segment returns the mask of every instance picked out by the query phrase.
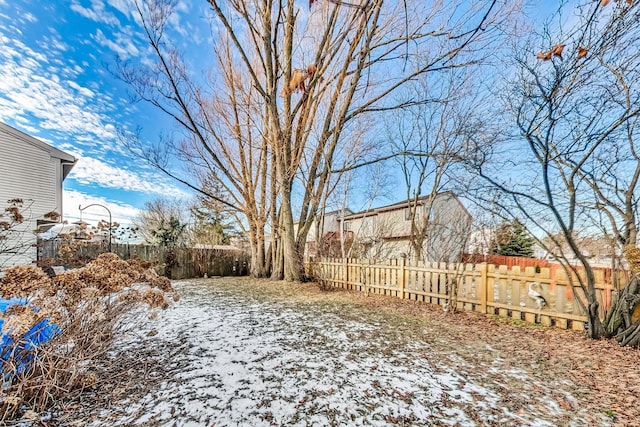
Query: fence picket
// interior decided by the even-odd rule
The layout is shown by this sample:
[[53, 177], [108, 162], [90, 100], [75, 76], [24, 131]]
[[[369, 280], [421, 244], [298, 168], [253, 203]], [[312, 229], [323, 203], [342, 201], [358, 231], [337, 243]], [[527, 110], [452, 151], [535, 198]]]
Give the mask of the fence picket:
[[515, 265], [512, 271], [513, 276], [510, 281], [511, 291], [510, 299], [509, 304], [513, 306], [514, 308], [511, 313], [511, 317], [516, 320], [522, 320], [522, 313], [519, 308], [522, 307], [521, 303], [523, 299], [523, 284], [525, 283], [522, 279], [520, 268], [518, 265], [516, 270]]

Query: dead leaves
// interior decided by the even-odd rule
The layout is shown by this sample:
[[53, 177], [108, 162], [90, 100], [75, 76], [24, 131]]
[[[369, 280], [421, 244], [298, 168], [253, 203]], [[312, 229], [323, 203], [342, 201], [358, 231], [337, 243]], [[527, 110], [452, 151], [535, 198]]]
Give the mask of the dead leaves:
[[48, 219], [52, 221], [59, 221], [61, 217], [61, 214], [60, 214], [54, 210], [46, 213], [42, 216], [46, 219]]
[[562, 59], [562, 53], [565, 47], [565, 45], [563, 44], [556, 44], [551, 50], [552, 55], [555, 56], [560, 57], [558, 58]]
[[640, 273], [640, 248], [633, 245], [628, 245], [623, 248], [624, 254], [630, 267], [633, 272]]
[[562, 59], [562, 54], [565, 47], [565, 45], [563, 44], [556, 44], [549, 50], [545, 52], [540, 52], [536, 54], [537, 58], [545, 61], [550, 60], [554, 57], [556, 56]]
[[168, 303], [165, 298], [165, 294], [161, 290], [155, 289], [149, 289], [142, 294], [143, 300], [145, 302], [149, 305], [150, 308], [156, 308], [158, 307], [164, 309], [168, 308]]
[[[538, 52], [535, 57], [540, 60], [546, 61], [550, 60], [554, 57], [558, 57], [563, 60], [562, 56], [564, 49], [567, 46], [563, 44], [555, 44], [550, 50], [543, 52]], [[581, 46], [577, 46], [577, 58], [580, 59], [586, 57], [589, 51], [586, 47]]]
[[536, 54], [536, 58], [544, 61], [551, 60], [552, 56], [552, 50], [545, 52], [540, 52]]
[[40, 313], [32, 307], [19, 305], [12, 305], [6, 310], [5, 314], [0, 317], [4, 321], [2, 327], [2, 335], [9, 333], [14, 340], [24, 335], [36, 324], [42, 319], [42, 314]]
[[588, 49], [581, 46], [578, 46], [578, 53], [577, 57], [580, 58], [582, 58], [586, 56], [588, 52]]
[[297, 91], [301, 91], [304, 93], [308, 93], [305, 84], [305, 80], [309, 79], [313, 77], [317, 70], [317, 66], [315, 64], [311, 64], [305, 69], [296, 69], [292, 71], [291, 77], [289, 81], [283, 88], [281, 95], [282, 97], [286, 97]]
[[[551, 60], [555, 55], [561, 59], [562, 59], [562, 52], [565, 46], [564, 44], [557, 44], [548, 51], [544, 52], [539, 52], [536, 54], [536, 58], [543, 61], [547, 61]], [[577, 46], [577, 58], [580, 59], [586, 57], [588, 53], [588, 48], [581, 46]], [[599, 4], [601, 8], [608, 6], [611, 2], [611, 0], [600, 0]], [[632, 5], [634, 2], [634, 0], [624, 0], [628, 5]], [[618, 4], [619, 0], [613, 0]]]
[[[126, 261], [113, 254], [103, 254], [82, 268], [67, 271], [50, 279], [40, 268], [33, 266], [17, 266], [5, 270], [5, 275], [0, 281], [0, 290], [4, 298], [16, 297], [29, 300], [27, 305], [16, 304], [9, 306], [0, 316], [3, 323], [2, 334], [8, 333], [17, 343], [39, 322], [45, 319], [57, 326], [55, 338], [46, 344], [39, 346], [29, 362], [33, 367], [18, 375], [13, 371], [23, 356], [21, 350], [7, 355], [1, 366], [3, 375], [12, 375], [12, 381], [5, 384], [6, 388], [0, 391], [0, 419], [6, 420], [19, 415], [26, 408], [32, 408], [39, 412], [48, 408], [53, 402], [66, 399], [71, 391], [92, 389], [103, 379], [86, 367], [96, 367], [97, 361], [110, 349], [114, 339], [126, 326], [118, 321], [142, 303], [147, 304], [151, 308], [167, 308], [169, 304], [165, 292], [172, 290], [170, 281], [158, 275], [149, 265], [137, 260]], [[20, 391], [20, 406], [10, 404], [8, 399], [16, 391]], [[141, 282], [147, 281], [148, 285], [136, 284]], [[28, 412], [22, 415], [28, 419]]]
[[[611, 3], [611, 0], [600, 0], [600, 5], [601, 7], [605, 7]], [[630, 5], [633, 4], [634, 0], [625, 0], [626, 3]], [[615, 0], [616, 4], [619, 0]]]
[[[21, 336], [39, 321], [50, 317], [55, 324], [63, 320], [64, 314], [73, 312], [82, 304], [91, 304], [101, 297], [121, 292], [120, 301], [133, 301], [146, 303], [151, 308], [168, 308], [168, 303], [164, 294], [173, 290], [170, 280], [157, 274], [149, 265], [138, 260], [123, 260], [114, 254], [108, 253], [99, 256], [83, 268], [66, 271], [50, 279], [41, 268], [34, 266], [17, 266], [6, 269], [4, 277], [0, 281], [0, 293], [3, 298], [29, 298], [29, 307], [13, 304], [0, 318], [4, 319], [3, 332], [10, 331], [12, 336]], [[143, 292], [135, 291], [121, 293], [136, 282], [147, 282], [151, 288]], [[178, 300], [180, 296], [174, 295], [174, 301]]]
[[55, 293], [50, 278], [45, 274], [43, 270], [38, 267], [29, 265], [21, 265], [5, 269], [5, 275], [0, 282], [0, 292], [3, 298], [12, 298], [16, 297], [21, 298], [29, 297], [35, 294], [40, 294], [51, 295]]
[[[4, 209], [5, 215], [0, 211], [0, 218], [7, 216], [9, 218], [11, 226], [18, 224], [20, 224], [25, 221], [25, 216], [24, 218], [23, 211], [24, 203], [23, 199], [16, 198], [6, 201], [9, 206]], [[9, 222], [6, 223], [9, 224]]]

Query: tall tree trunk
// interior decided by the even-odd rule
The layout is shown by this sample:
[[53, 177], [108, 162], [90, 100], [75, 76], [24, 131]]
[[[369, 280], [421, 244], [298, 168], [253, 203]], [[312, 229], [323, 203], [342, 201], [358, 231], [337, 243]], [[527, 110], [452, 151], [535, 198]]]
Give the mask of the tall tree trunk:
[[304, 281], [304, 267], [302, 257], [298, 250], [296, 243], [296, 236], [293, 219], [291, 201], [291, 192], [289, 186], [283, 185], [281, 205], [282, 225], [282, 239], [284, 263], [284, 279], [288, 281]]
[[282, 240], [280, 236], [279, 231], [274, 234], [271, 245], [272, 251], [272, 265], [271, 278], [275, 280], [282, 280], [284, 277], [284, 262], [283, 247]]
[[258, 244], [255, 249], [257, 253], [255, 257], [258, 264], [256, 268], [254, 277], [258, 277], [262, 278], [264, 277], [268, 277], [269, 271], [265, 254], [265, 245], [264, 236], [260, 239], [258, 239]]
[[251, 260], [251, 264], [250, 273], [252, 277], [260, 278], [268, 276], [268, 269], [266, 264], [265, 249], [264, 232], [261, 232], [255, 224], [250, 224], [250, 236]]
[[595, 276], [592, 268], [587, 259], [582, 256], [582, 254], [578, 254], [578, 258], [580, 259], [585, 270], [586, 278], [587, 315], [589, 320], [588, 329], [588, 336], [594, 339], [598, 339], [602, 338], [607, 334], [603, 323], [599, 317], [598, 310], [599, 306], [595, 286]]
[[280, 208], [277, 213], [274, 213], [272, 220], [273, 224], [272, 235], [272, 265], [271, 278], [275, 280], [280, 280], [284, 279], [284, 258], [282, 232], [284, 228], [283, 222], [282, 209]]

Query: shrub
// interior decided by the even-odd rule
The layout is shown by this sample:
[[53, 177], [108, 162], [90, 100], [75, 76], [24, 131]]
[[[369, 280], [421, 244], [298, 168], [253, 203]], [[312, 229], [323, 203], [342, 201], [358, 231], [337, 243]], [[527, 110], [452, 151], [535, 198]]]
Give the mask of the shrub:
[[[114, 254], [103, 254], [83, 268], [67, 271], [50, 279], [40, 268], [32, 266], [20, 266], [7, 269], [0, 286], [3, 298], [29, 298], [25, 305], [10, 305], [0, 319], [4, 321], [2, 332], [16, 344], [11, 348], [5, 346], [0, 372], [4, 385], [0, 391], [0, 423], [28, 414], [39, 413], [58, 403], [72, 399], [104, 379], [100, 377], [97, 367], [103, 362], [116, 337], [131, 328], [142, 311], [138, 310], [141, 304], [153, 308], [167, 308], [169, 303], [165, 293], [172, 290], [170, 281], [157, 275], [148, 265], [137, 260], [124, 261]], [[48, 342], [34, 346], [25, 346], [24, 334], [34, 325], [45, 319], [56, 325], [55, 332]], [[24, 359], [29, 361], [25, 368]]]

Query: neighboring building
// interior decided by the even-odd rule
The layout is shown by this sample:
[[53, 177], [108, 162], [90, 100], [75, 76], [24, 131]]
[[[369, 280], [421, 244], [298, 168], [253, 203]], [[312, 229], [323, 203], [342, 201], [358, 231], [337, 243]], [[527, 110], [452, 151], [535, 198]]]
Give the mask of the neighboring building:
[[472, 254], [485, 255], [490, 254], [491, 248], [491, 244], [495, 236], [495, 229], [487, 227], [483, 227], [472, 231], [470, 237], [468, 245], [468, 253]]
[[9, 265], [28, 264], [36, 260], [36, 233], [45, 231], [60, 220], [45, 218], [45, 214], [54, 211], [62, 215], [62, 195], [63, 181], [75, 164], [76, 158], [37, 139], [0, 122], [0, 210], [4, 215], [8, 200], [23, 199], [25, 221], [0, 243], [0, 269]]
[[[348, 256], [377, 259], [402, 258], [413, 259], [417, 258], [416, 251], [412, 243], [412, 216], [415, 216], [415, 231], [413, 235], [415, 246], [420, 247], [419, 259], [427, 261], [440, 261], [451, 262], [456, 260], [462, 255], [469, 237], [472, 218], [460, 201], [452, 192], [443, 192], [436, 195], [433, 199], [429, 196], [423, 196], [414, 201], [405, 201], [343, 216], [338, 220], [342, 225], [341, 240], [348, 244], [350, 250]], [[341, 232], [338, 227], [334, 232]]]
[[[588, 259], [589, 263], [592, 267], [603, 268], [609, 268], [617, 262], [624, 260], [621, 247], [617, 241], [612, 242], [611, 238], [592, 236], [576, 236], [575, 239], [583, 255]], [[553, 252], [565, 254], [566, 260], [569, 264], [580, 265], [581, 262], [569, 247], [565, 240], [562, 236], [558, 236], [557, 241], [562, 242], [560, 247], [555, 246], [549, 238], [542, 239], [550, 248], [556, 248], [550, 252], [545, 248], [537, 244], [534, 247], [534, 257], [544, 259], [553, 262], [559, 262], [554, 255]]]
[[[340, 223], [343, 216], [352, 214], [353, 212], [347, 208], [324, 213], [324, 215], [317, 215], [310, 229], [307, 237], [305, 250], [307, 256], [316, 256], [322, 253], [324, 256], [339, 257], [341, 252], [340, 245]], [[297, 223], [295, 227], [297, 233]]]

